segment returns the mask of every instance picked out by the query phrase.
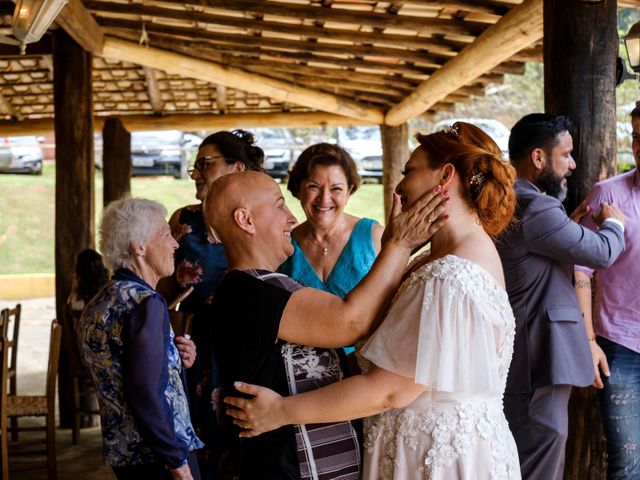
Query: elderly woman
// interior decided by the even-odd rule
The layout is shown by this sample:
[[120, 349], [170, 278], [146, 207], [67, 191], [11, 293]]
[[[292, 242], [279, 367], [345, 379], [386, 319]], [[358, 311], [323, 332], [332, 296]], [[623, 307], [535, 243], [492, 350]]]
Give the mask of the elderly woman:
[[105, 209], [100, 228], [101, 236], [100, 247], [107, 265], [115, 272], [112, 279], [87, 305], [78, 325], [78, 334], [81, 354], [95, 384], [100, 408], [105, 463], [112, 468], [118, 479], [163, 478], [185, 479], [200, 478], [194, 451], [203, 446], [192, 429], [184, 386], [184, 369], [191, 366], [195, 358], [195, 347], [189, 339], [174, 338], [165, 301], [155, 290], [158, 280], [174, 271], [174, 250], [178, 247], [165, 220], [166, 211], [163, 206], [150, 200], [126, 198], [113, 202]]

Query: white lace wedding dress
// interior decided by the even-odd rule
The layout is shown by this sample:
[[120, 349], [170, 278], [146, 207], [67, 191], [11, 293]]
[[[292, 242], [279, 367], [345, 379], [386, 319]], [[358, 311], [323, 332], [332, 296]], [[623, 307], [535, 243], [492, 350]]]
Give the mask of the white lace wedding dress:
[[402, 480], [425, 479], [452, 480], [521, 479], [516, 446], [503, 413], [502, 399], [512, 354], [515, 322], [507, 294], [486, 271], [474, 263], [451, 254], [420, 267], [407, 278], [398, 291], [384, 321], [360, 351], [361, 356], [382, 369], [414, 379], [416, 383], [427, 386], [427, 390], [405, 408], [393, 410], [365, 419], [365, 441], [364, 480]]

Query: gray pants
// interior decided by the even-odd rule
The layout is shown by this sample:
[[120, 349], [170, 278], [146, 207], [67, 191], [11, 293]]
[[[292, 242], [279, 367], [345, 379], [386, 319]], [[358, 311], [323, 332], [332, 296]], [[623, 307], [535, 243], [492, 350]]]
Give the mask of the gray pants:
[[530, 393], [516, 394], [505, 394], [504, 401], [505, 414], [517, 445], [523, 480], [562, 480], [563, 476], [565, 455], [565, 448], [568, 432], [568, 404], [572, 386], [567, 385], [552, 385], [537, 389]]

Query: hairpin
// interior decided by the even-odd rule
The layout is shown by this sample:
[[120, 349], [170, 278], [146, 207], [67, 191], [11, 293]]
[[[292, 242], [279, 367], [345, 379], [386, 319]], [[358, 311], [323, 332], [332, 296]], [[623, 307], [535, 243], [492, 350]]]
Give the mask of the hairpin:
[[460, 135], [459, 127], [458, 123], [456, 123], [448, 127], [443, 130], [445, 134], [450, 134], [456, 137], [456, 138], [459, 142], [461, 140]]
[[482, 189], [487, 175], [483, 172], [478, 172], [471, 177], [469, 182], [470, 186], [470, 190], [474, 197], [477, 197]]

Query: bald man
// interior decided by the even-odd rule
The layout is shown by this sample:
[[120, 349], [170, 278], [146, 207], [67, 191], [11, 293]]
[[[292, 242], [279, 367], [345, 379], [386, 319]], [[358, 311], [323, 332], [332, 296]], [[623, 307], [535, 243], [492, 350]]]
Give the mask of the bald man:
[[[376, 314], [399, 284], [412, 250], [424, 244], [447, 221], [443, 216], [445, 195], [432, 191], [400, 214], [400, 200], [395, 196], [391, 219], [383, 237], [382, 249], [371, 270], [360, 283], [343, 299], [323, 291], [305, 287], [283, 274], [275, 273], [281, 263], [292, 254], [291, 232], [297, 222], [287, 207], [279, 185], [266, 175], [254, 171], [221, 176], [211, 187], [205, 203], [205, 219], [221, 238], [229, 263], [229, 270], [219, 285], [214, 300], [213, 309], [217, 325], [213, 343], [225, 395], [234, 394], [233, 381], [241, 381], [268, 387], [283, 395], [302, 393], [339, 380], [343, 376], [334, 348], [353, 344], [372, 329]], [[360, 451], [355, 431], [349, 421], [329, 424], [286, 426], [255, 438], [239, 440], [236, 460], [241, 480], [258, 479], [279, 479], [294, 480], [312, 478], [356, 480], [360, 477]]]

